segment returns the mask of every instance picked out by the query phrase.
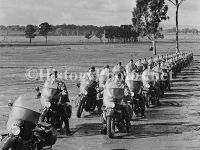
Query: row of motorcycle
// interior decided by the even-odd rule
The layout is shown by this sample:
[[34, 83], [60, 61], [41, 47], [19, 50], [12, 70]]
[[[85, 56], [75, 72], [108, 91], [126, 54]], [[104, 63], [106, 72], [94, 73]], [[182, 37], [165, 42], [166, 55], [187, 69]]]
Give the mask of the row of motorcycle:
[[[125, 89], [117, 88], [107, 88], [100, 92], [98, 87], [95, 82], [91, 82], [90, 85], [86, 86], [84, 92], [79, 95], [79, 100], [78, 98], [76, 102], [77, 110], [77, 118], [81, 117], [82, 112], [85, 111], [87, 112], [94, 111], [97, 106], [99, 114], [101, 114], [103, 122], [105, 125], [105, 132], [109, 138], [113, 138], [117, 130], [120, 132], [130, 132], [130, 121], [133, 115], [133, 114], [144, 113], [144, 106], [148, 108], [152, 105], [160, 105], [160, 100], [159, 102], [160, 97], [163, 97], [166, 90], [170, 90], [170, 75], [172, 78], [176, 78], [177, 74], [181, 72], [181, 70], [187, 67], [192, 63], [193, 59], [193, 53], [187, 55], [183, 58], [179, 59], [171, 64], [170, 70], [163, 69], [163, 79], [156, 82], [151, 80], [144, 85], [141, 81], [136, 81], [130, 80], [126, 81], [126, 84], [129, 89], [130, 93], [128, 96], [123, 93]], [[102, 107], [103, 99], [107, 99], [108, 103]], [[142, 116], [145, 114], [141, 114]]]
[[[42, 96], [44, 92], [45, 94], [44, 101], [38, 102], [38, 99], [30, 98], [30, 95], [23, 95], [17, 98], [14, 103], [9, 102], [10, 110], [9, 117], [6, 126], [7, 132], [1, 134], [1, 150], [41, 150], [44, 148], [50, 148], [56, 143], [57, 137], [57, 129], [62, 129], [63, 121], [60, 115], [56, 109], [54, 109], [55, 103], [51, 99], [56, 92], [56, 89], [50, 88], [48, 89], [42, 89]], [[132, 118], [133, 114], [141, 111], [140, 105], [139, 103], [142, 96], [145, 100], [145, 104], [147, 108], [152, 104], [158, 102], [159, 97], [165, 93], [163, 92], [154, 92], [158, 90], [165, 91], [165, 89], [169, 88], [168, 80], [167, 78], [159, 84], [160, 86], [153, 87], [150, 83], [142, 88], [142, 90], [135, 90], [135, 87], [141, 87], [141, 83], [133, 81], [126, 82], [131, 92], [129, 95], [129, 98], [124, 99], [124, 89], [118, 88], [109, 88], [102, 91], [98, 87], [97, 83], [94, 82], [85, 88], [84, 93], [79, 94], [79, 98], [76, 102], [77, 110], [76, 114], [79, 119], [83, 111], [89, 112], [94, 111], [97, 107], [99, 112], [102, 116], [103, 123], [106, 128], [106, 132], [109, 138], [113, 138], [117, 130], [120, 132], [130, 132], [130, 118]], [[193, 61], [193, 56], [189, 55], [184, 61], [178, 61], [172, 65], [172, 69], [173, 77], [176, 77], [176, 74], [189, 65]], [[44, 108], [48, 110], [44, 122], [40, 122], [39, 120], [41, 113], [39, 110], [41, 109], [41, 102]], [[68, 120], [71, 116], [72, 111], [70, 105], [66, 107], [68, 115]], [[109, 99], [110, 103], [106, 106], [102, 107], [103, 105], [103, 99]], [[123, 100], [124, 101], [119, 104], [119, 100]], [[156, 94], [159, 93], [160, 95]]]

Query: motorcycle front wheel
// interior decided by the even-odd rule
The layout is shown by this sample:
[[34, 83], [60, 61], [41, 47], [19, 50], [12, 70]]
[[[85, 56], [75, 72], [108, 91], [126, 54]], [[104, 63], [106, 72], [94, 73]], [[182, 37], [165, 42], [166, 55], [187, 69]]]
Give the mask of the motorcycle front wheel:
[[86, 98], [82, 96], [78, 106], [77, 113], [76, 114], [78, 118], [80, 118], [83, 111], [84, 106]]
[[145, 101], [145, 103], [147, 108], [151, 107], [150, 106], [150, 95], [146, 93], [145, 96], [146, 103]]
[[106, 120], [107, 132], [107, 134], [109, 138], [113, 138], [115, 133], [115, 121], [114, 117], [108, 116]]

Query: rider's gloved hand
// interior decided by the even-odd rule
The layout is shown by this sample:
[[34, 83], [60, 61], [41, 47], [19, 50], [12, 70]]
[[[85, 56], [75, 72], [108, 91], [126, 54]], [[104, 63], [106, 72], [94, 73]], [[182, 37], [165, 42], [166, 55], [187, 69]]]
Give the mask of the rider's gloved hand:
[[61, 93], [63, 95], [67, 95], [67, 93], [64, 89]]

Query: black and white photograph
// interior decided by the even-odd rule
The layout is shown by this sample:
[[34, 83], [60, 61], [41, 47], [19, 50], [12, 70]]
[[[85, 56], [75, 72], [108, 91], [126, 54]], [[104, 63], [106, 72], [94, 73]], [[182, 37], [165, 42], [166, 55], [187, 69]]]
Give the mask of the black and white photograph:
[[0, 0], [0, 150], [7, 150], [142, 150], [200, 150], [200, 32], [200, 1], [196, 0]]

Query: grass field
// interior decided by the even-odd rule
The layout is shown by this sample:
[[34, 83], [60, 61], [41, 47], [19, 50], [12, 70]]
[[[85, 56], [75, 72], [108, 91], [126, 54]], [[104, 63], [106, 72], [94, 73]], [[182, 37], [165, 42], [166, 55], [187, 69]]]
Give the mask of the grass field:
[[[41, 68], [56, 68], [59, 72], [63, 73], [67, 70], [68, 75], [74, 72], [78, 73], [81, 72], [87, 71], [89, 66], [93, 65], [100, 68], [107, 64], [111, 66], [115, 65], [118, 61], [122, 61], [124, 65], [131, 59], [137, 60], [140, 58], [148, 58], [152, 56], [152, 52], [148, 51], [150, 43], [139, 43], [137, 44], [121, 44], [99, 45], [72, 45], [54, 46], [20, 47], [0, 47], [0, 104], [5, 104], [6, 101], [11, 98], [12, 99], [24, 93], [29, 92], [34, 92], [34, 87], [39, 86], [41, 87], [44, 81], [40, 81], [37, 77], [37, 80], [28, 80], [26, 77], [27, 70], [34, 68], [38, 74]], [[157, 48], [158, 54], [173, 53], [175, 45], [174, 43], [158, 43]], [[180, 49], [184, 51], [194, 51], [194, 53], [198, 54], [200, 49], [200, 43], [180, 43]], [[75, 85], [77, 80], [73, 81], [69, 80], [65, 80], [69, 91], [70, 97], [74, 97], [78, 94], [78, 90]], [[47, 71], [44, 69], [44, 74]]]
[[[100, 42], [99, 38], [93, 37], [89, 40], [87, 39], [83, 36], [48, 36], [48, 43], [57, 43], [61, 44], [66, 43], [77, 43], [77, 42], [81, 43], [90, 42], [88, 43], [96, 42]], [[20, 36], [8, 36], [4, 37], [2, 34], [0, 37], [0, 43], [29, 43], [29, 38], [24, 38], [26, 37], [22, 35]], [[185, 34], [181, 33], [180, 32], [179, 37], [180, 42], [200, 42], [200, 36], [197, 34]], [[158, 39], [158, 41], [165, 41], [174, 42], [175, 40], [175, 34], [165, 34], [165, 35], [164, 39]], [[45, 38], [42, 36], [36, 36], [32, 41], [33, 45], [35, 43], [45, 43]], [[140, 41], [150, 41], [146, 38], [139, 38]], [[107, 42], [107, 39], [104, 40]]]

